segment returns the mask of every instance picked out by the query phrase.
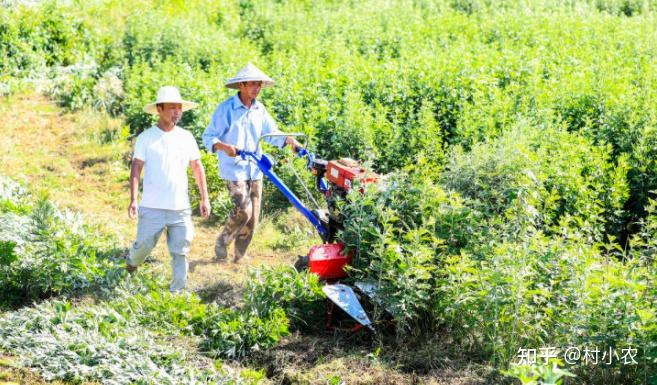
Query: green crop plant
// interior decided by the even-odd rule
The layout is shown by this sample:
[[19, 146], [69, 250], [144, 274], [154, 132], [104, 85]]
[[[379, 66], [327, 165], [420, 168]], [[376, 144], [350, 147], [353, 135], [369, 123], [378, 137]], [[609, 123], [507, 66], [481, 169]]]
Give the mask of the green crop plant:
[[116, 280], [120, 274], [118, 265], [110, 258], [116, 256], [117, 250], [113, 245], [112, 237], [99, 233], [96, 229], [84, 223], [80, 216], [68, 211], [61, 211], [51, 202], [45, 198], [30, 200], [27, 195], [22, 194], [23, 189], [3, 178], [1, 183], [6, 194], [0, 198], [2, 209], [0, 213], [0, 240], [3, 251], [0, 267], [0, 283], [3, 288], [2, 302], [6, 305], [18, 304], [45, 297], [66, 293], [81, 293]]
[[281, 266], [276, 268], [262, 267], [251, 271], [245, 294], [245, 309], [253, 314], [266, 318], [271, 316], [281, 308], [293, 326], [299, 329], [315, 327], [325, 316], [325, 295], [321, 289], [318, 276], [307, 271], [297, 272], [294, 268]]
[[[0, 94], [9, 94], [44, 81], [52, 96], [68, 109], [97, 108], [124, 118], [133, 137], [154, 122], [142, 109], [162, 84], [178, 85], [185, 97], [198, 102], [200, 107], [185, 114], [181, 123], [199, 138], [217, 104], [232, 94], [222, 84], [250, 60], [278, 82], [259, 96], [284, 132], [304, 132], [312, 138], [311, 150], [324, 159], [355, 157], [385, 176], [385, 186], [350, 196], [342, 208], [346, 227], [338, 237], [357, 253], [350, 272], [353, 278], [377, 281], [384, 302], [377, 314], [390, 311], [400, 335], [449, 332], [448, 342], [498, 367], [507, 367], [520, 346], [603, 344], [621, 348], [632, 343], [642, 351], [638, 366], [593, 368], [582, 365], [567, 368], [589, 383], [649, 383], [655, 381], [655, 224], [657, 93], [654, 47], [657, 5], [653, 0], [621, 0], [520, 2], [469, 0], [367, 0], [358, 2], [246, 0], [237, 2], [199, 0], [150, 2], [139, 0], [126, 7], [103, 1], [23, 4], [11, 0], [0, 12]], [[99, 280], [113, 281], [113, 264], [106, 259], [105, 241], [86, 234], [69, 215], [54, 210], [44, 201], [15, 198], [2, 200], [0, 279], [11, 303], [17, 298], [36, 299], [92, 286]], [[213, 328], [215, 336], [239, 334], [239, 324], [251, 322], [258, 335], [277, 334], [283, 322], [279, 305], [296, 327], [322, 297], [311, 277], [286, 270], [253, 274], [247, 313], [216, 313], [225, 326]], [[209, 172], [214, 216], [221, 218], [228, 208], [223, 182]], [[242, 353], [255, 337], [245, 334], [223, 346], [218, 338], [207, 345], [208, 351]], [[289, 205], [266, 183], [267, 214]], [[184, 317], [163, 311], [178, 328], [189, 329]], [[287, 183], [297, 188], [288, 169], [276, 168]], [[204, 156], [205, 169], [216, 168], [213, 157]]]
[[551, 362], [547, 364], [532, 364], [512, 365], [509, 370], [505, 372], [505, 374], [519, 379], [522, 385], [562, 385], [564, 379], [570, 377], [575, 377], [577, 376], [562, 368], [563, 364], [562, 362]]

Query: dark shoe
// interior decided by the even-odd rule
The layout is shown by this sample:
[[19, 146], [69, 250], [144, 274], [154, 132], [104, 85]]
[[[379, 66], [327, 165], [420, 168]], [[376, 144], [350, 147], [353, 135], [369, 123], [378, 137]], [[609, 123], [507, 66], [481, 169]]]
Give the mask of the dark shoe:
[[214, 251], [215, 251], [215, 259], [218, 260], [225, 260], [227, 257], [227, 249], [220, 237], [216, 239]]

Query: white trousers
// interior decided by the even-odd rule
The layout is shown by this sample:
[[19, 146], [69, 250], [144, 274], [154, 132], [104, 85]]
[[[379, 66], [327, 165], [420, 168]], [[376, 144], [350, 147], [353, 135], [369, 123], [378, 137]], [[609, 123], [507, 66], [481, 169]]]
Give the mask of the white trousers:
[[173, 292], [179, 291], [185, 287], [187, 278], [188, 266], [187, 258], [193, 237], [193, 224], [191, 218], [191, 209], [177, 210], [170, 210], [139, 207], [138, 226], [136, 240], [130, 250], [127, 263], [132, 266], [140, 266], [156, 245], [162, 232], [166, 231], [168, 249], [172, 259], [173, 278], [169, 288]]

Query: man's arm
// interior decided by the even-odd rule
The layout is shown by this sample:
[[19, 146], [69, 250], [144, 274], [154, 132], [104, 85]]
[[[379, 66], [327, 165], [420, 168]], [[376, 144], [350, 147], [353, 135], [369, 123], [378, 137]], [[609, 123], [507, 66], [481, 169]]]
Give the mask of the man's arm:
[[218, 151], [222, 151], [226, 153], [228, 156], [233, 157], [237, 156], [237, 148], [234, 146], [217, 140], [212, 146], [212, 153], [214, 153]]
[[144, 165], [144, 161], [136, 158], [134, 158], [132, 162], [130, 177], [130, 204], [128, 208], [128, 214], [130, 218], [135, 218], [138, 212], [138, 208], [137, 201], [139, 186], [139, 182], [142, 170]]
[[199, 207], [201, 215], [204, 219], [208, 219], [210, 212], [210, 208], [209, 197], [208, 197], [206, 180], [204, 168], [199, 158], [194, 160], [190, 161], [191, 168], [197, 184], [201, 197], [201, 202]]
[[224, 151], [228, 156], [235, 157], [237, 154], [237, 150], [235, 146], [220, 141], [219, 139], [226, 131], [220, 127], [218, 114], [216, 111], [213, 115], [209, 124], [203, 132], [202, 137], [203, 144], [208, 151], [215, 153], [218, 151]]

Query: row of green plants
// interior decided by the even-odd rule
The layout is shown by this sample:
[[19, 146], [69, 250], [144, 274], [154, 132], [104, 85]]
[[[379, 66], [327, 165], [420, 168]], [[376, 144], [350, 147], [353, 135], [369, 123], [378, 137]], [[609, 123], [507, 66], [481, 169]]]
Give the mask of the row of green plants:
[[[357, 4], [325, 2], [311, 6], [305, 3], [252, 0], [236, 2], [213, 2], [199, 0], [187, 2], [137, 2], [127, 10], [113, 3], [90, 2], [78, 7], [47, 1], [31, 7], [12, 6], [2, 10], [0, 34], [7, 59], [3, 62], [7, 76], [32, 76], [32, 72], [45, 73], [52, 79], [51, 92], [65, 106], [74, 109], [92, 106], [124, 117], [135, 135], [153, 122], [142, 110], [162, 84], [178, 84], [185, 96], [199, 102], [201, 107], [185, 114], [182, 124], [200, 137], [216, 104], [231, 94], [221, 84], [250, 59], [277, 80], [277, 87], [264, 91], [262, 97], [285, 131], [302, 131], [314, 137], [314, 150], [325, 159], [348, 156], [371, 161], [374, 168], [382, 172], [398, 170], [422, 157], [438, 174], [447, 161], [443, 154], [454, 145], [460, 145], [467, 151], [479, 143], [485, 143], [527, 120], [537, 129], [561, 123], [571, 131], [579, 132], [599, 143], [612, 145], [612, 161], [626, 165], [631, 197], [624, 203], [622, 219], [607, 231], [624, 242], [635, 228], [631, 224], [643, 217], [650, 190], [657, 189], [654, 136], [656, 95], [650, 37], [654, 32], [654, 1], [598, 1], [550, 2], [514, 5], [492, 1], [393, 1], [382, 7], [363, 2]], [[214, 192], [224, 187], [213, 183]]]
[[[472, 197], [427, 178], [422, 169], [408, 169], [409, 173], [392, 177], [386, 189], [354, 197], [343, 209], [348, 221], [340, 239], [356, 251], [356, 257], [350, 271], [352, 279], [372, 281], [377, 285], [378, 310], [372, 314], [378, 320], [394, 319], [398, 334], [406, 340], [441, 332], [450, 345], [497, 366], [505, 367], [518, 360], [519, 349], [554, 347], [562, 355], [568, 347], [591, 347], [638, 350], [636, 363], [629, 366], [617, 361], [607, 366], [587, 365], [580, 361], [569, 367], [581, 380], [590, 383], [646, 384], [657, 381], [657, 347], [655, 273], [655, 201], [650, 202], [648, 219], [636, 224], [641, 232], [632, 237], [626, 250], [609, 240], [595, 241], [595, 222], [586, 217], [578, 219], [574, 208], [591, 198], [587, 194], [577, 197], [573, 205], [553, 227], [543, 221], [550, 214], [551, 195], [540, 195], [539, 176], [531, 188], [524, 184], [525, 178], [497, 179], [510, 172], [474, 162], [467, 165], [478, 169], [477, 175], [489, 183], [501, 183], [494, 191], [507, 194], [506, 209], [494, 216], [482, 210], [482, 197], [488, 197], [487, 184], [482, 183], [480, 197]], [[547, 170], [524, 161], [516, 175]], [[587, 204], [594, 206], [599, 196]]]

